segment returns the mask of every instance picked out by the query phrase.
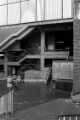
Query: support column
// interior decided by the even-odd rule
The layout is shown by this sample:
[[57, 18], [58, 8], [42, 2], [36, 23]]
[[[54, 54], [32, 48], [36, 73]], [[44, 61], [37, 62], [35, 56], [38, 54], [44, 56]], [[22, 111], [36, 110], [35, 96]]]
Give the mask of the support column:
[[[73, 92], [72, 90], [73, 94], [78, 94], [79, 93], [80, 95], [80, 20], [78, 19], [74, 19], [73, 30], [74, 35], [73, 40], [74, 38], [73, 43], [73, 54], [74, 58], [73, 61], [74, 65], [73, 78]], [[75, 11], [76, 11], [78, 6], [78, 2], [80, 2], [80, 0], [75, 0], [74, 3], [75, 1], [74, 5], [75, 3]]]
[[74, 71], [73, 78], [73, 94], [75, 94], [79, 92], [80, 92], [80, 21], [75, 20], [74, 23], [74, 49], [73, 47], [74, 51], [74, 62], [73, 60], [74, 66], [74, 70], [73, 73]]
[[15, 67], [12, 68], [12, 73], [13, 75], [17, 73], [16, 72]]
[[45, 42], [45, 32], [41, 32], [41, 57], [40, 62], [41, 60], [41, 68], [42, 74], [42, 78], [44, 78], [44, 63], [45, 65], [44, 61], [45, 63], [44, 58], [44, 54]]
[[6, 52], [4, 55], [4, 70], [5, 78], [7, 78], [8, 74], [8, 57]]

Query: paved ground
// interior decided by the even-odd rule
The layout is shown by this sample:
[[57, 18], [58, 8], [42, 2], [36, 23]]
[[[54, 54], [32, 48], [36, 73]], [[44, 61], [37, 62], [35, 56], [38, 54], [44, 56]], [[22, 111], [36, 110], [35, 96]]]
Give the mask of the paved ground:
[[46, 85], [47, 84], [40, 82], [42, 83], [26, 83], [18, 86], [17, 90], [15, 90], [14, 95], [14, 112], [13, 117], [7, 118], [10, 120], [55, 120], [57, 119], [57, 115], [60, 114], [69, 114], [80, 113], [80, 107], [75, 105], [76, 104], [71, 103], [70, 99], [69, 98], [69, 94], [60, 90], [52, 89], [54, 90], [49, 89]]
[[37, 82], [39, 83], [35, 82], [37, 83], [27, 83], [19, 85], [18, 89], [14, 92], [14, 112], [20, 111], [26, 109], [31, 108], [31, 107], [39, 105], [50, 101], [54, 100], [58, 98], [69, 98], [69, 94], [65, 92], [63, 92], [59, 90], [54, 90], [53, 88], [53, 90], [50, 88], [46, 86], [46, 83], [40, 82], [41, 83]]
[[57, 120], [57, 115], [64, 114], [75, 114], [75, 113], [79, 114], [80, 112], [80, 107], [77, 106], [76, 107], [74, 103], [73, 105], [70, 101], [62, 99], [56, 99], [58, 100], [53, 100], [43, 104], [41, 104], [37, 106], [35, 106], [31, 108], [17, 112], [13, 117], [14, 118], [10, 118], [10, 120]]

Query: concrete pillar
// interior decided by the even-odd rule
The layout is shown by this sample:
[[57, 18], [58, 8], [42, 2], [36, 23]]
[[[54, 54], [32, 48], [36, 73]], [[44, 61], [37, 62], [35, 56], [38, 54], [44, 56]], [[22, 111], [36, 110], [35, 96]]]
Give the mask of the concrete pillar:
[[4, 58], [4, 69], [5, 79], [8, 75], [8, 58], [7, 53], [5, 53]]
[[16, 74], [16, 71], [14, 66], [12, 69], [12, 74]]
[[74, 13], [75, 11], [74, 15], [73, 30], [73, 59], [74, 65], [74, 69], [73, 73], [74, 71], [73, 78], [73, 89], [72, 93], [75, 94], [79, 93], [80, 91], [80, 21], [77, 17], [78, 1], [80, 4], [80, 0], [74, 0]]
[[41, 67], [42, 75], [41, 73], [42, 77], [43, 79], [44, 77], [44, 61], [45, 63], [44, 58], [44, 54], [45, 42], [45, 33], [43, 32], [41, 32], [41, 60], [40, 58], [41, 62]]
[[80, 21], [76, 20], [74, 20], [74, 49], [73, 47], [74, 51], [73, 49], [74, 61], [74, 73], [73, 80], [74, 78], [73, 83], [73, 92], [74, 94], [80, 92]]

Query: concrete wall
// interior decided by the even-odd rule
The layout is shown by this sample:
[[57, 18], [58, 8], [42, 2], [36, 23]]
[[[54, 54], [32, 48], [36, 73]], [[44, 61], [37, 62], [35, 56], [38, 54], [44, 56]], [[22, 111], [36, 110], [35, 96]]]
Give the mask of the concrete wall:
[[9, 48], [10, 51], [14, 51], [21, 50], [20, 47], [20, 42], [18, 41], [17, 40], [14, 44], [9, 47]]
[[26, 50], [28, 54], [36, 54], [40, 55], [40, 51], [41, 47], [40, 49], [41, 45], [40, 46], [41, 42], [40, 38], [41, 36], [40, 37], [40, 32], [34, 32], [32, 33], [27, 37], [24, 37], [21, 41], [21, 48]]
[[74, 33], [73, 34], [74, 38], [73, 36], [74, 39], [73, 44], [74, 48], [73, 46], [74, 61], [74, 73], [73, 80], [74, 78], [73, 84], [74, 82], [73, 87], [73, 92], [74, 94], [78, 92], [80, 92], [80, 20], [76, 19], [76, 15], [77, 11], [76, 13], [77, 9], [77, 5], [79, 4], [77, 4], [80, 0], [74, 0], [74, 17], [75, 19], [74, 20], [73, 29]]
[[75, 93], [80, 91], [80, 21], [76, 20], [74, 20], [74, 81], [73, 92]]
[[13, 110], [13, 95], [12, 91], [0, 97], [0, 114], [9, 113], [7, 112], [12, 112]]

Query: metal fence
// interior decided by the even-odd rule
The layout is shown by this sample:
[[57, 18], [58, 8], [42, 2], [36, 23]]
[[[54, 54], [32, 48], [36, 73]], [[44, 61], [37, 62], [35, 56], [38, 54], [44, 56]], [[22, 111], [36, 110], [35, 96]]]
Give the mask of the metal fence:
[[69, 115], [58, 115], [58, 120], [80, 120], [80, 114], [72, 114], [74, 115], [67, 114]]

